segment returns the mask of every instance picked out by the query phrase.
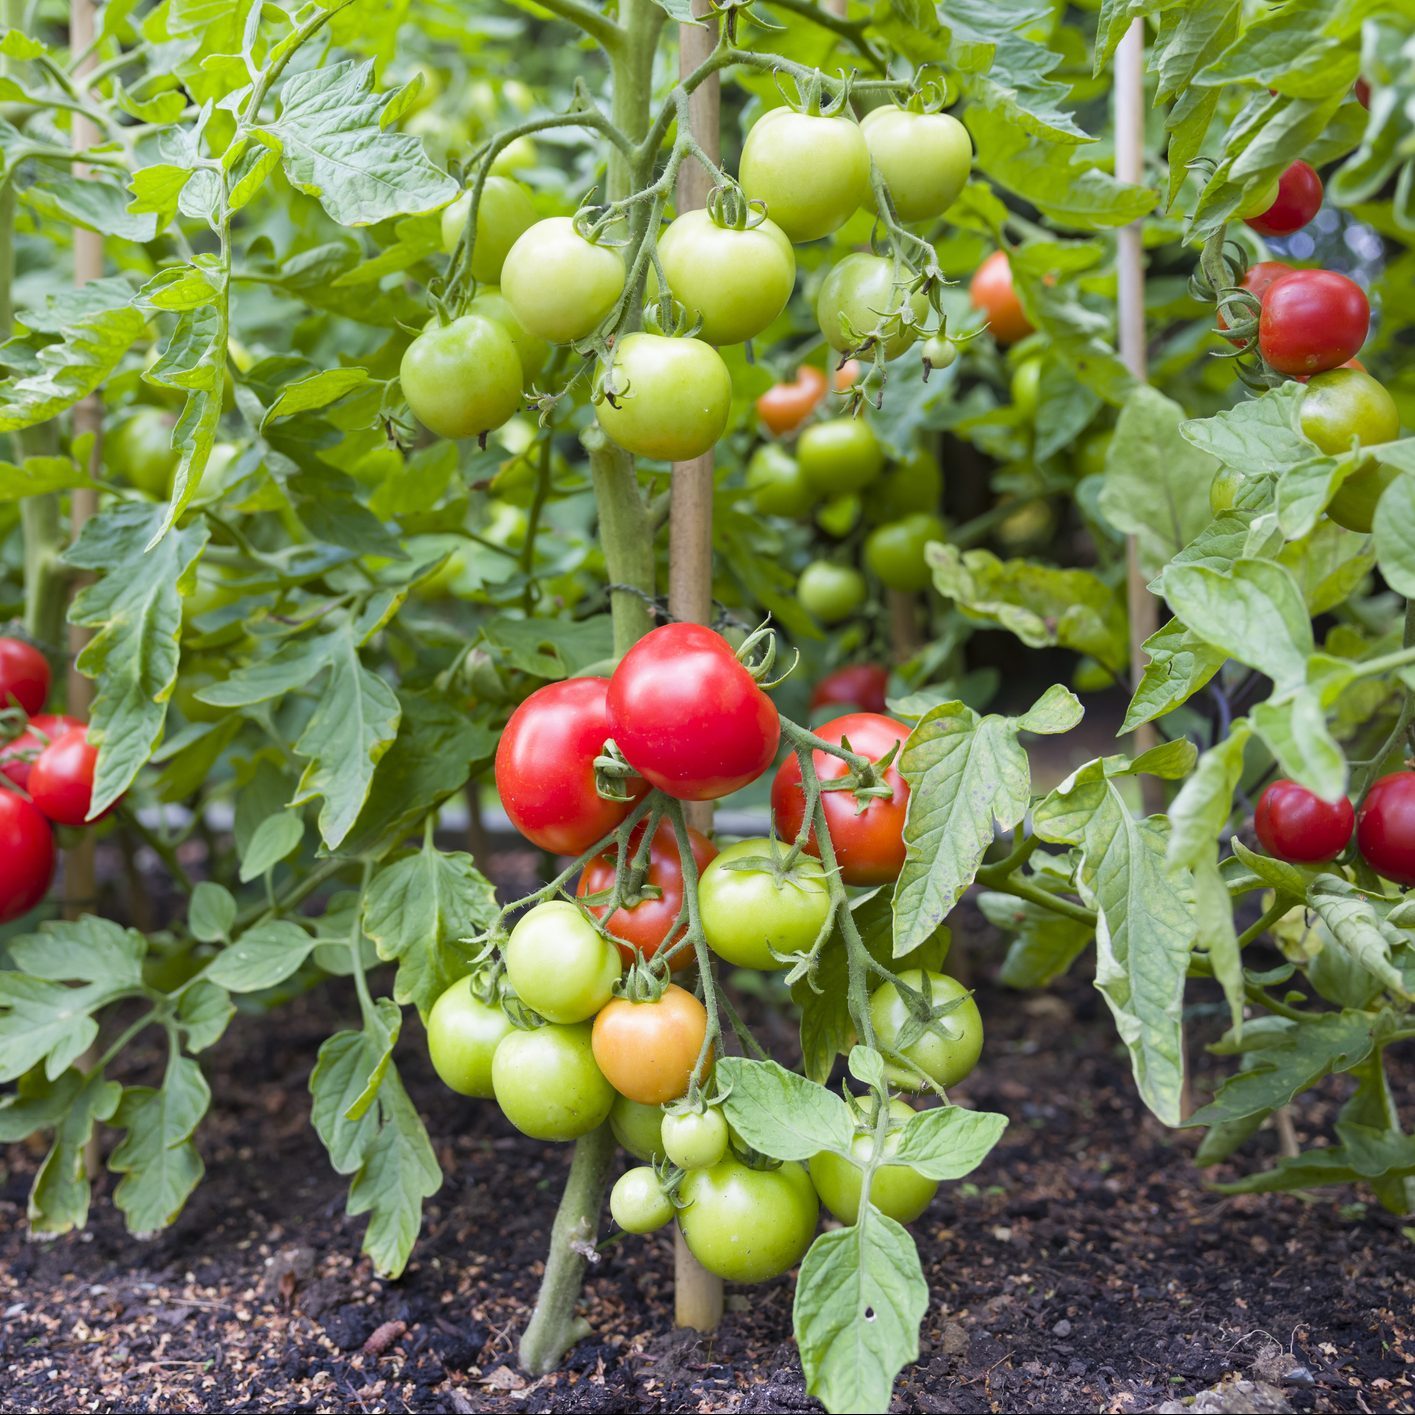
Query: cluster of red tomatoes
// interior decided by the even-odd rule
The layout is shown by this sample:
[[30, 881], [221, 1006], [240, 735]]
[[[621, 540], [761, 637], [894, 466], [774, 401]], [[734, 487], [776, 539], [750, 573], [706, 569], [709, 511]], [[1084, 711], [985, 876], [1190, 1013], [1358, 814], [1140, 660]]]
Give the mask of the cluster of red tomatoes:
[[[829, 236], [860, 209], [874, 210], [871, 164], [881, 173], [900, 221], [933, 220], [952, 204], [968, 179], [973, 151], [963, 124], [948, 114], [910, 111], [889, 105], [857, 121], [850, 114], [771, 109], [748, 132], [740, 162], [740, 190], [719, 193], [709, 209], [682, 213], [656, 238], [658, 261], [670, 294], [685, 310], [694, 338], [639, 331], [617, 340], [596, 391], [596, 417], [607, 436], [637, 457], [685, 461], [707, 452], [722, 437], [732, 408], [732, 378], [717, 348], [755, 339], [782, 313], [796, 285], [795, 244]], [[402, 389], [415, 416], [436, 434], [453, 437], [484, 435], [516, 413], [551, 344], [574, 344], [596, 335], [619, 306], [630, 278], [646, 271], [648, 296], [659, 294], [653, 266], [628, 267], [623, 251], [587, 220], [558, 215], [538, 220], [528, 191], [510, 177], [494, 174], [483, 183], [475, 218], [469, 273], [483, 287], [459, 318], [427, 328], [408, 348], [401, 366]], [[929, 311], [926, 293], [898, 279], [894, 261], [858, 251], [842, 258], [826, 275], [816, 303], [822, 334], [836, 350], [881, 346], [893, 359], [918, 340]], [[444, 212], [443, 243], [450, 254], [460, 249], [470, 216], [470, 191]]]
[[43, 712], [51, 684], [51, 671], [45, 656], [29, 642], [0, 637], [0, 709], [10, 734], [0, 747], [0, 846], [0, 923], [22, 916], [40, 903], [52, 882], [56, 860], [52, 825], [79, 826], [88, 822], [97, 750], [89, 744], [86, 725], [74, 717]]
[[[704, 1003], [688, 986], [693, 921], [710, 951], [736, 968], [779, 969], [820, 942], [834, 909], [823, 853], [845, 885], [874, 886], [894, 880], [904, 861], [903, 826], [909, 791], [893, 760], [909, 728], [876, 711], [845, 714], [818, 730], [824, 742], [848, 743], [863, 790], [823, 790], [817, 808], [828, 838], [824, 844], [803, 819], [807, 800], [799, 757], [788, 753], [772, 780], [773, 835], [717, 847], [696, 831], [687, 830], [688, 863], [671, 820], [641, 821], [623, 837], [624, 869], [613, 837], [652, 789], [678, 802], [718, 799], [761, 777], [778, 756], [783, 726], [774, 704], [725, 639], [700, 625], [670, 624], [650, 632], [623, 657], [610, 678], [573, 679], [539, 688], [515, 710], [501, 739], [495, 765], [496, 785], [511, 822], [537, 846], [585, 860], [573, 898], [546, 898], [520, 915], [502, 949], [503, 974], [461, 979], [439, 998], [428, 1017], [429, 1051], [442, 1080], [462, 1094], [494, 1098], [515, 1127], [534, 1138], [569, 1141], [609, 1121], [631, 1154], [671, 1162], [673, 1171], [631, 1170], [616, 1187], [611, 1207], [622, 1228], [648, 1232], [677, 1213], [686, 1241], [706, 1267], [733, 1281], [758, 1281], [798, 1262], [815, 1231], [819, 1193], [834, 1213], [852, 1222], [859, 1198], [860, 1172], [837, 1156], [761, 1170], [738, 1155], [722, 1112], [700, 1099], [712, 1076], [712, 1030]], [[913, 1063], [889, 1067], [896, 1084], [918, 1090], [920, 1072], [944, 1087], [970, 1072], [981, 1051], [982, 1024], [970, 995], [951, 977], [914, 972], [901, 980], [946, 1009], [937, 1026], [900, 1048], [911, 1018], [905, 999], [888, 983], [871, 997], [871, 1019], [881, 1045]], [[851, 667], [817, 689], [823, 702], [883, 701], [883, 670]], [[874, 1198], [912, 1219], [937, 1186], [896, 1166]], [[811, 763], [822, 784], [845, 781], [852, 762], [816, 748]], [[875, 1143], [862, 1115], [862, 1144]]]
[[1358, 812], [1346, 798], [1330, 803], [1291, 780], [1276, 780], [1264, 790], [1257, 805], [1254, 824], [1260, 842], [1270, 854], [1289, 863], [1318, 864], [1330, 862], [1347, 849], [1355, 830], [1357, 850], [1368, 865], [1380, 876], [1406, 887], [1415, 886], [1415, 771], [1404, 770], [1381, 777], [1367, 790]]

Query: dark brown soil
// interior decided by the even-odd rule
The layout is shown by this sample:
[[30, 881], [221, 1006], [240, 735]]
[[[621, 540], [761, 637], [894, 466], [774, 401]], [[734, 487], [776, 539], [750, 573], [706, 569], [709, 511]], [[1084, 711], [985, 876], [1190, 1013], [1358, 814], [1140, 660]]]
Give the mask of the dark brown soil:
[[[288, 1008], [278, 1029], [239, 1019], [207, 1062], [216, 1104], [200, 1135], [208, 1175], [175, 1227], [145, 1244], [126, 1236], [101, 1182], [88, 1232], [50, 1243], [29, 1243], [22, 1229], [26, 1194], [39, 1152], [13, 1148], [0, 1162], [0, 1409], [190, 1411], [789, 1411], [809, 1409], [791, 1336], [789, 1281], [730, 1291], [728, 1316], [711, 1338], [673, 1331], [670, 1242], [665, 1236], [607, 1244], [586, 1288], [585, 1309], [595, 1331], [551, 1378], [530, 1382], [514, 1359], [569, 1152], [514, 1135], [491, 1105], [459, 1101], [433, 1079], [411, 1020], [398, 1059], [447, 1173], [408, 1271], [400, 1282], [378, 1281], [358, 1252], [361, 1223], [344, 1217], [344, 1183], [332, 1173], [308, 1121], [307, 1079], [320, 1040], [352, 1015], [352, 1000], [335, 988]], [[1006, 1112], [1013, 1123], [975, 1183], [947, 1188], [916, 1229], [933, 1296], [920, 1363], [899, 1381], [896, 1409], [934, 1411], [1130, 1411], [1194, 1393], [1229, 1373], [1259, 1370], [1282, 1385], [1296, 1410], [1407, 1411], [1415, 1408], [1415, 1233], [1353, 1191], [1226, 1200], [1205, 1190], [1190, 1163], [1191, 1139], [1167, 1132], [1141, 1110], [1099, 994], [1078, 978], [1043, 996], [1024, 998], [983, 985], [979, 997], [989, 1033], [985, 1064], [965, 1087], [969, 1103]], [[1299, 1131], [1328, 1118], [1321, 1098], [1297, 1115]]]

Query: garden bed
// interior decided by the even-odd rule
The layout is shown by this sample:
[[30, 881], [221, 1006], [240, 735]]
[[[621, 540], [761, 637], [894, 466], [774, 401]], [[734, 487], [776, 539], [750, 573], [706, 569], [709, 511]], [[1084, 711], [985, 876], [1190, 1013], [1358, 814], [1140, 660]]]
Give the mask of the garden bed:
[[[308, 1122], [307, 1079], [319, 1042], [354, 1013], [352, 998], [334, 986], [287, 1009], [278, 1028], [239, 1018], [209, 1059], [214, 1105], [200, 1141], [209, 1174], [173, 1227], [143, 1245], [126, 1236], [101, 1184], [88, 1232], [41, 1244], [27, 1242], [22, 1216], [38, 1149], [11, 1148], [0, 1181], [0, 1407], [31, 1410], [754, 1411], [810, 1409], [791, 1337], [791, 1281], [730, 1291], [721, 1330], [703, 1339], [673, 1330], [670, 1238], [607, 1244], [586, 1288], [586, 1311], [595, 1331], [553, 1376], [532, 1383], [516, 1368], [515, 1343], [532, 1301], [570, 1148], [539, 1145], [512, 1132], [493, 1105], [459, 1100], [435, 1081], [411, 1019], [397, 1059], [447, 1175], [403, 1280], [381, 1282], [358, 1252], [360, 1222], [343, 1217], [344, 1191]], [[1415, 1326], [1410, 1305], [1411, 1232], [1356, 1192], [1224, 1198], [1203, 1189], [1187, 1135], [1166, 1131], [1141, 1107], [1100, 996], [1079, 978], [1027, 998], [983, 984], [978, 995], [989, 1034], [984, 1064], [958, 1091], [959, 1099], [1009, 1115], [1009, 1131], [970, 1185], [948, 1185], [915, 1229], [932, 1295], [920, 1362], [899, 1380], [896, 1410], [1139, 1410], [1202, 1390], [1230, 1372], [1259, 1373], [1279, 1383], [1295, 1410], [1409, 1410], [1415, 1400]], [[1335, 1090], [1305, 1097], [1298, 1132], [1319, 1121]], [[1275, 1152], [1276, 1136], [1264, 1131], [1255, 1144]]]

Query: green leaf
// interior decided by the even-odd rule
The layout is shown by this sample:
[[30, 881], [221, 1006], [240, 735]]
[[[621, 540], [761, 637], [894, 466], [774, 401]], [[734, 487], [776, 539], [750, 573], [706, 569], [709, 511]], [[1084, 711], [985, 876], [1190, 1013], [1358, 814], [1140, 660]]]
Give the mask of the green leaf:
[[401, 1012], [389, 998], [380, 999], [365, 1031], [336, 1033], [323, 1044], [309, 1084], [312, 1097], [311, 1119], [337, 1173], [351, 1174], [363, 1164], [378, 1131], [378, 1111], [373, 1107], [391, 1062], [391, 1055], [401, 1027]]
[[111, 920], [87, 914], [76, 920], [53, 920], [42, 923], [37, 931], [8, 941], [10, 957], [21, 972], [46, 981], [77, 981], [97, 983], [114, 992], [142, 985], [142, 962], [147, 946], [145, 937], [136, 930], [125, 928]]
[[371, 377], [364, 368], [351, 367], [328, 370], [286, 385], [266, 413], [262, 425], [266, 427], [277, 419], [323, 408], [369, 383]]
[[1137, 1085], [1146, 1104], [1166, 1124], [1178, 1124], [1183, 1076], [1182, 1003], [1189, 956], [1197, 933], [1193, 889], [1190, 877], [1167, 863], [1168, 825], [1161, 817], [1135, 821], [1115, 785], [1113, 773], [1130, 769], [1122, 760], [1117, 764], [1095, 761], [1080, 769], [1034, 809], [1034, 828], [1041, 839], [1080, 848], [1077, 882], [1083, 901], [1097, 909], [1097, 986], [1110, 1006], [1118, 1031], [1130, 1054]]
[[230, 991], [240, 993], [260, 991], [274, 986], [297, 972], [318, 941], [297, 924], [287, 920], [272, 919], [254, 925], [236, 938], [209, 965], [205, 975], [209, 980]]
[[415, 1004], [424, 1020], [439, 995], [454, 981], [468, 972], [473, 951], [459, 942], [484, 930], [499, 913], [493, 885], [477, 870], [471, 856], [461, 853], [442, 853], [429, 843], [421, 851], [382, 868], [373, 878], [363, 899], [363, 930], [375, 943], [380, 959], [399, 961], [394, 987], [395, 1001]]
[[918, 1328], [928, 1307], [928, 1291], [914, 1242], [906, 1230], [868, 1204], [855, 1224], [823, 1234], [816, 1239], [801, 1265], [793, 1307], [793, 1324], [808, 1391], [832, 1411], [882, 1412], [888, 1410], [895, 1375], [918, 1358]]
[[1252, 735], [1251, 725], [1243, 718], [1231, 723], [1228, 737], [1199, 757], [1196, 770], [1179, 791], [1169, 809], [1170, 829], [1168, 860], [1179, 867], [1193, 867], [1199, 860], [1210, 857], [1233, 811], [1233, 797], [1242, 778], [1245, 749]]
[[229, 674], [225, 679], [199, 688], [196, 695], [201, 702], [220, 707], [241, 707], [267, 701], [308, 685], [325, 666], [333, 646], [333, 640], [327, 636], [308, 635], [284, 641], [269, 655], [252, 660]]
[[1253, 726], [1277, 759], [1283, 774], [1312, 790], [1325, 800], [1336, 800], [1345, 793], [1348, 774], [1346, 757], [1331, 734], [1323, 699], [1317, 692], [1303, 684], [1289, 692], [1276, 694], [1268, 700], [1254, 705], [1249, 714]]
[[90, 173], [81, 178], [66, 174], [55, 176], [22, 189], [23, 201], [38, 215], [63, 224], [75, 225], [124, 241], [143, 243], [154, 240], [157, 229], [156, 218], [150, 214], [129, 213], [125, 191], [96, 173]]
[[225, 940], [236, 917], [237, 904], [230, 892], [219, 884], [204, 880], [197, 884], [189, 904], [188, 921], [193, 936], [201, 941], [212, 943]]
[[1227, 660], [1227, 653], [1211, 646], [1177, 620], [1173, 620], [1148, 638], [1143, 645], [1149, 657], [1121, 728], [1123, 734], [1176, 708], [1208, 684]]
[[1387, 487], [1377, 504], [1373, 524], [1376, 552], [1384, 578], [1392, 589], [1408, 598], [1415, 597], [1415, 474], [1407, 470]]
[[1136, 536], [1143, 571], [1152, 577], [1212, 520], [1207, 491], [1217, 468], [1214, 460], [1178, 436], [1183, 413], [1179, 405], [1147, 385], [1140, 385], [1130, 394], [1120, 412], [1106, 458], [1105, 478], [1099, 504], [1107, 520], [1120, 532]]
[[1393, 961], [1393, 950], [1408, 945], [1409, 937], [1384, 917], [1377, 904], [1364, 892], [1343, 878], [1329, 874], [1320, 877], [1310, 889], [1307, 902], [1341, 945], [1386, 989], [1396, 997], [1409, 1001], [1415, 996], [1407, 987], [1404, 977]]
[[175, 1051], [170, 1052], [162, 1087], [126, 1087], [112, 1123], [128, 1133], [109, 1158], [109, 1170], [122, 1176], [113, 1194], [114, 1202], [123, 1213], [130, 1231], [138, 1235], [152, 1234], [172, 1224], [205, 1171], [192, 1136], [210, 1104], [210, 1090], [197, 1062]]
[[784, 1161], [804, 1161], [823, 1150], [849, 1153], [855, 1127], [849, 1108], [839, 1096], [822, 1086], [773, 1062], [723, 1056], [716, 1066], [718, 1085], [727, 1094], [722, 1106], [729, 1123], [748, 1145], [762, 1153]]
[[1015, 933], [999, 972], [999, 981], [1006, 987], [1021, 990], [1032, 990], [1045, 987], [1067, 971], [1095, 937], [1094, 930], [1081, 922], [1056, 913], [1042, 905], [1018, 899], [1010, 894], [983, 892], [978, 895], [978, 904], [987, 919], [997, 927]]
[[298, 848], [303, 840], [305, 828], [303, 816], [298, 811], [282, 810], [267, 817], [256, 829], [242, 855], [239, 876], [243, 883], [258, 878], [286, 858]]
[[959, 1179], [974, 1171], [994, 1148], [1008, 1124], [1007, 1117], [997, 1113], [974, 1111], [953, 1104], [919, 1112], [907, 1123], [891, 1162], [911, 1166], [930, 1179], [942, 1181]]
[[1017, 739], [1021, 730], [1052, 734], [1068, 731], [1081, 720], [1081, 705], [1066, 688], [1051, 688], [1026, 717], [980, 716], [959, 702], [946, 703], [926, 714], [907, 739], [898, 765], [911, 790], [905, 827], [906, 860], [894, 891], [895, 953], [909, 953], [932, 934], [969, 886], [996, 832], [1012, 830], [1021, 820], [1030, 801], [1030, 773], [1027, 755]]
[[186, 1047], [189, 1052], [198, 1053], [209, 1048], [222, 1036], [235, 1010], [226, 991], [203, 977], [192, 982], [182, 994], [178, 1005], [177, 1020], [184, 1033]]
[[25, 500], [30, 497], [81, 487], [91, 487], [95, 484], [88, 475], [72, 458], [64, 456], [36, 456], [25, 458], [21, 464], [0, 461], [0, 504]]
[[97, 683], [90, 715], [91, 733], [99, 748], [89, 819], [96, 819], [127, 791], [161, 737], [168, 701], [178, 673], [182, 605], [177, 582], [189, 573], [205, 546], [208, 531], [202, 521], [170, 534], [153, 547], [153, 539], [163, 518], [162, 506], [126, 501], [89, 520], [64, 559], [76, 568], [95, 572], [99, 577], [78, 592], [70, 609], [71, 622], [96, 630], [77, 658], [78, 669]]
[[281, 113], [266, 129], [280, 144], [285, 175], [296, 188], [317, 198], [332, 219], [345, 226], [369, 226], [394, 217], [439, 209], [458, 194], [457, 182], [430, 162], [417, 136], [385, 130], [381, 123], [387, 97], [374, 92], [373, 64], [342, 61], [294, 75], [281, 90]]
[[1249, 475], [1265, 472], [1277, 474], [1311, 456], [1312, 446], [1296, 429], [1296, 409], [1303, 389], [1295, 383], [1288, 384], [1205, 419], [1181, 423], [1180, 432], [1188, 442], [1227, 465], [1239, 468]]

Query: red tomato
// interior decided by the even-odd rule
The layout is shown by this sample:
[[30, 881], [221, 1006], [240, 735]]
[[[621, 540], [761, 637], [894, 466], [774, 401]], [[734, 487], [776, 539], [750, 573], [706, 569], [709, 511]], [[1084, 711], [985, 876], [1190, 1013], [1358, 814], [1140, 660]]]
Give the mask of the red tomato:
[[780, 723], [776, 708], [720, 635], [705, 627], [687, 622], [659, 626], [637, 642], [616, 667], [608, 689], [608, 714], [612, 737], [626, 760], [652, 785], [681, 800], [711, 800], [724, 796], [758, 778], [772, 763], [779, 743]]
[[27, 788], [34, 803], [49, 820], [61, 825], [78, 826], [88, 823], [98, 749], [89, 743], [86, 727], [78, 726], [59, 735], [40, 753], [31, 766]]
[[1323, 195], [1323, 184], [1315, 169], [1305, 162], [1297, 160], [1285, 170], [1279, 179], [1277, 196], [1267, 210], [1256, 216], [1246, 218], [1246, 224], [1263, 236], [1278, 237], [1289, 235], [1305, 226], [1321, 207]]
[[[884, 783], [892, 788], [892, 796], [867, 798], [864, 807], [851, 791], [825, 791], [821, 798], [842, 881], [852, 885], [880, 885], [898, 877], [905, 858], [903, 830], [910, 790], [897, 769], [898, 754], [884, 773]], [[909, 726], [877, 713], [862, 712], [841, 716], [815, 730], [819, 737], [836, 744], [848, 738], [850, 749], [876, 763], [909, 736]], [[795, 841], [802, 825], [805, 801], [799, 763], [793, 753], [779, 767], [772, 786], [772, 813], [778, 835], [787, 842]], [[837, 780], [849, 774], [847, 763], [818, 749], [813, 755], [814, 768], [822, 782]], [[820, 854], [813, 831], [807, 849], [811, 854]]]
[[0, 924], [27, 914], [45, 895], [53, 878], [55, 863], [53, 835], [48, 823], [32, 803], [12, 791], [0, 791]]
[[[633, 962], [636, 949], [646, 958], [653, 956], [666, 941], [676, 941], [686, 929], [683, 876], [676, 838], [671, 822], [662, 821], [651, 843], [649, 864], [643, 882], [660, 890], [658, 897], [642, 899], [631, 907], [619, 907], [605, 922], [606, 931], [620, 942], [620, 953], [626, 966]], [[593, 859], [582, 872], [576, 891], [579, 898], [608, 891], [614, 886], [615, 856], [611, 850]], [[717, 853], [716, 847], [702, 834], [690, 829], [689, 836], [699, 876]], [[695, 960], [692, 950], [685, 949], [671, 962], [674, 970], [689, 966]], [[640, 825], [631, 835], [629, 847], [632, 859], [643, 837], [644, 825]], [[595, 915], [603, 920], [607, 905], [589, 906]], [[683, 911], [682, 924], [675, 928]]]
[[827, 384], [825, 374], [813, 365], [803, 365], [798, 368], [794, 383], [780, 383], [769, 389], [757, 399], [756, 408], [759, 418], [773, 435], [780, 437], [796, 430], [819, 404], [826, 392]]
[[1356, 283], [1339, 273], [1322, 270], [1297, 270], [1273, 283], [1263, 298], [1259, 324], [1259, 349], [1270, 367], [1287, 374], [1310, 374], [1338, 367], [1358, 353], [1368, 333], [1370, 312], [1366, 295]]
[[579, 855], [611, 832], [648, 788], [647, 783], [630, 777], [625, 785], [633, 799], [618, 803], [601, 797], [595, 789], [594, 761], [611, 735], [606, 710], [608, 678], [590, 677], [549, 684], [535, 691], [513, 712], [497, 747], [494, 778], [503, 805], [515, 828], [540, 848], [563, 855]]
[[1308, 789], [1290, 780], [1280, 779], [1270, 784], [1259, 797], [1254, 820], [1256, 833], [1265, 850], [1276, 858], [1295, 863], [1312, 863], [1329, 861], [1344, 850], [1351, 837], [1355, 816], [1351, 803], [1344, 798], [1336, 803], [1326, 802]]
[[20, 788], [26, 788], [34, 760], [50, 741], [71, 729], [83, 726], [81, 721], [70, 716], [39, 713], [31, 717], [27, 728], [13, 739], [0, 747], [0, 771]]
[[1364, 108], [1369, 109], [1371, 91], [1370, 82], [1363, 77], [1359, 77], [1354, 83], [1353, 92], [1357, 100]]
[[[1261, 305], [1267, 291], [1278, 279], [1293, 272], [1294, 267], [1280, 261], [1261, 261], [1250, 266], [1239, 283], [1240, 288], [1248, 291], [1256, 297]], [[1216, 321], [1219, 329], [1227, 329], [1229, 325], [1221, 305], [1216, 312]], [[1238, 340], [1228, 341], [1237, 345]]]
[[841, 667], [824, 676], [816, 685], [811, 695], [809, 706], [813, 710], [826, 706], [854, 707], [869, 712], [882, 713], [886, 705], [886, 693], [889, 675], [886, 667], [872, 664], [854, 664]]
[[38, 714], [43, 707], [49, 691], [51, 680], [50, 667], [43, 654], [31, 644], [11, 637], [0, 637], [0, 708], [9, 707], [17, 703], [30, 716]]
[[1005, 251], [999, 250], [988, 256], [978, 268], [970, 282], [970, 299], [972, 306], [986, 314], [992, 333], [999, 344], [1013, 344], [1033, 331], [1033, 326], [1023, 310], [1012, 280], [1009, 257]]
[[1363, 857], [1381, 876], [1407, 887], [1415, 885], [1415, 771], [1399, 771], [1379, 779], [1368, 792], [1357, 817], [1357, 845]]

